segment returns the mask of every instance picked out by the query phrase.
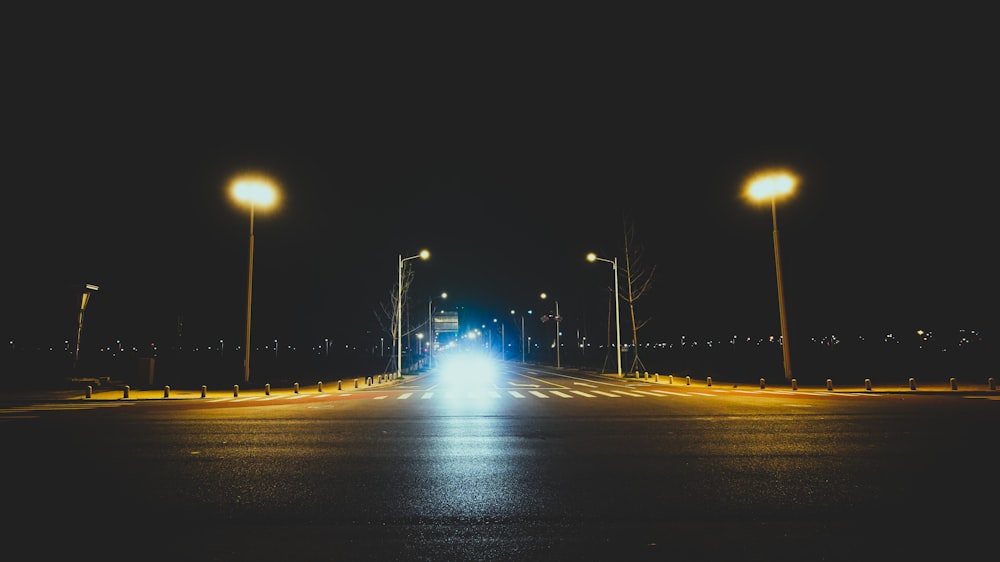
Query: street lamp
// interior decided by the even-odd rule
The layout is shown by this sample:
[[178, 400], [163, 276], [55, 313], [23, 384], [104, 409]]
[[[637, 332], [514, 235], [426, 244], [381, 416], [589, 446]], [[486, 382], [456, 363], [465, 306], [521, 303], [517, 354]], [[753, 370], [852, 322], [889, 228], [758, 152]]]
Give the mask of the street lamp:
[[779, 310], [784, 368], [784, 373], [786, 380], [792, 380], [792, 375], [786, 313], [784, 300], [779, 245], [779, 236], [776, 218], [776, 199], [791, 194], [797, 185], [799, 179], [790, 172], [783, 170], [770, 170], [759, 173], [748, 179], [745, 186], [746, 195], [754, 201], [765, 200], [770, 200], [773, 229], [773, 239]]
[[78, 318], [78, 330], [74, 360], [74, 369], [75, 371], [79, 358], [80, 342], [82, 331], [85, 310], [89, 300], [91, 292], [95, 292], [99, 290], [98, 285], [86, 284], [82, 294], [81, 305]]
[[428, 250], [424, 249], [419, 254], [405, 258], [404, 259], [400, 253], [398, 263], [398, 287], [396, 316], [397, 324], [396, 336], [397, 354], [397, 366], [396, 377], [402, 377], [402, 346], [401, 342], [402, 322], [402, 275], [404, 262], [418, 258], [425, 260], [429, 258], [430, 254]]
[[[428, 334], [429, 338], [428, 357], [428, 368], [432, 368], [433, 353], [433, 349], [436, 340], [434, 335], [433, 318], [432, 307], [433, 297], [430, 297], [428, 304]], [[442, 292], [440, 296], [441, 299], [447, 299], [447, 292]]]
[[256, 207], [267, 208], [276, 204], [278, 197], [278, 188], [271, 179], [261, 175], [252, 174], [238, 176], [230, 183], [230, 196], [240, 204], [249, 205], [250, 213], [248, 284], [247, 295], [247, 303], [244, 372], [244, 382], [248, 382], [250, 373], [250, 348], [252, 291], [254, 248], [254, 221]]
[[[525, 330], [524, 315], [523, 313], [520, 315], [521, 325], [520, 345], [522, 353], [522, 363], [525, 363], [525, 355], [526, 351], [525, 336], [526, 338]], [[534, 312], [532, 310], [528, 310], [526, 314], [530, 315]], [[510, 312], [511, 315], [515, 315], [516, 311], [512, 309]]]
[[[555, 304], [556, 338], [556, 346], [557, 364], [557, 368], [561, 368], [560, 349], [560, 324], [561, 318], [559, 312], [559, 307], [558, 300], [556, 300]], [[548, 295], [544, 292], [539, 295], [542, 300], [547, 299]]]
[[619, 302], [620, 298], [619, 289], [619, 278], [617, 262], [617, 256], [611, 260], [598, 257], [595, 253], [589, 253], [585, 258], [590, 262], [600, 261], [612, 264], [614, 277], [615, 311], [616, 345], [618, 376], [622, 376], [621, 348], [620, 327], [620, 313]]

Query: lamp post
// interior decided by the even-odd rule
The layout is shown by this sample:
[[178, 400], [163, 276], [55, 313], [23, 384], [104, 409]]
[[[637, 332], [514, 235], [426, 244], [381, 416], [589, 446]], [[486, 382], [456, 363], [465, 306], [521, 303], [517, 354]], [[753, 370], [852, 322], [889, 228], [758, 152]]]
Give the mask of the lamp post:
[[620, 310], [619, 303], [620, 299], [619, 286], [619, 278], [617, 262], [617, 256], [611, 260], [598, 257], [595, 253], [589, 253], [585, 258], [590, 262], [600, 261], [612, 264], [614, 276], [615, 312], [616, 345], [618, 376], [622, 377], [621, 345], [620, 330]]
[[82, 294], [81, 305], [78, 317], [78, 329], [76, 345], [74, 357], [74, 370], [76, 369], [79, 357], [80, 343], [85, 312], [90, 296], [91, 292], [95, 292], [99, 290], [98, 285], [86, 284]]
[[401, 337], [402, 333], [402, 283], [403, 279], [402, 275], [404, 262], [418, 258], [425, 260], [429, 258], [430, 254], [428, 250], [424, 249], [419, 254], [403, 258], [401, 254], [399, 255], [398, 266], [398, 284], [397, 303], [396, 318], [397, 322], [396, 331], [397, 361], [397, 366], [396, 377], [402, 377], [402, 341]]
[[[428, 368], [432, 368], [433, 354], [433, 350], [436, 340], [434, 332], [432, 307], [433, 297], [428, 299], [428, 334], [429, 338], [428, 349]], [[441, 299], [447, 299], [447, 292], [442, 292], [440, 296]]]
[[271, 179], [260, 175], [244, 175], [236, 178], [230, 183], [230, 195], [236, 201], [245, 205], [249, 205], [250, 213], [249, 248], [249, 255], [245, 344], [244, 375], [244, 382], [248, 382], [250, 374], [250, 352], [252, 293], [254, 250], [254, 223], [255, 211], [258, 206], [265, 208], [272, 206], [276, 203], [278, 196], [277, 188]]
[[786, 311], [783, 293], [782, 272], [780, 261], [779, 236], [776, 218], [776, 199], [791, 194], [794, 190], [798, 182], [798, 178], [788, 171], [780, 170], [768, 170], [760, 173], [750, 178], [746, 184], [746, 195], [753, 200], [770, 200], [773, 230], [773, 240], [777, 286], [784, 369], [785, 380], [792, 380], [792, 371], [790, 359], [790, 348], [788, 336]]
[[[561, 368], [560, 349], [560, 324], [561, 318], [559, 312], [559, 305], [557, 299], [555, 303], [556, 338], [556, 346], [557, 368]], [[539, 295], [542, 300], [547, 299], [548, 295], [544, 292]]]
[[[526, 338], [525, 329], [524, 315], [523, 312], [520, 316], [521, 324], [520, 345], [522, 353], [522, 363], [526, 363], [525, 355], [526, 351], [525, 336]], [[532, 310], [528, 310], [526, 314], [530, 315], [534, 312]], [[515, 315], [516, 311], [512, 309], [510, 312], [511, 315]]]

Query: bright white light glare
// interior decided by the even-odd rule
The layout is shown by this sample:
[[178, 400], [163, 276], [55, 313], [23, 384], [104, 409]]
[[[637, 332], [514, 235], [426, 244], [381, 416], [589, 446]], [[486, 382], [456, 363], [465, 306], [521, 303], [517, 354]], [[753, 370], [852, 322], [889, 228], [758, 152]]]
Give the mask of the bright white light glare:
[[469, 352], [451, 352], [439, 359], [439, 364], [442, 380], [448, 383], [463, 386], [478, 386], [492, 382], [497, 371], [496, 362], [486, 354]]

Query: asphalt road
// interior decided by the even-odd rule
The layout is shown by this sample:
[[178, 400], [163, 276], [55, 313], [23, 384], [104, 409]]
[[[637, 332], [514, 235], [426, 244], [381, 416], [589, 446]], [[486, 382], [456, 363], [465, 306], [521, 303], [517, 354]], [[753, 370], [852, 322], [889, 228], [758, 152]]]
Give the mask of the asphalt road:
[[626, 380], [512, 364], [488, 378], [439, 371], [386, 384], [336, 391], [276, 389], [272, 394], [223, 392], [172, 399], [80, 398], [58, 400], [0, 397], [0, 444], [4, 453], [4, 544], [35, 560], [77, 555], [112, 560], [778, 560], [973, 559], [996, 544], [998, 499], [996, 449], [1000, 394], [988, 391], [890, 392], [798, 390]]

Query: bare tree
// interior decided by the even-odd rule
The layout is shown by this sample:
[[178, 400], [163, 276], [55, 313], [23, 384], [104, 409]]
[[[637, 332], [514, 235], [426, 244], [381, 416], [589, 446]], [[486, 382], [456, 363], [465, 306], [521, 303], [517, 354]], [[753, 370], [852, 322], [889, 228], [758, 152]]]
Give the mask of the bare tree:
[[[394, 284], [390, 291], [388, 300], [379, 304], [379, 308], [374, 311], [376, 319], [382, 332], [390, 334], [390, 340], [393, 344], [393, 351], [386, 366], [386, 372], [390, 372], [392, 362], [391, 358], [397, 355], [396, 345], [401, 345], [402, 338], [409, 334], [413, 330], [408, 328], [408, 323], [398, 323], [396, 316], [401, 309], [404, 313], [408, 313], [409, 307], [399, 307], [398, 298], [401, 293], [404, 303], [413, 280], [414, 272], [412, 265], [404, 262], [402, 268], [402, 288], [401, 292], [398, 285]], [[406, 333], [397, 338], [397, 324], [402, 324]], [[415, 329], [420, 329], [421, 324]]]
[[642, 245], [636, 240], [635, 227], [634, 223], [623, 217], [624, 245], [624, 254], [625, 258], [624, 269], [618, 273], [624, 278], [624, 294], [618, 296], [628, 304], [632, 336], [633, 359], [629, 372], [638, 373], [640, 369], [646, 370], [639, 356], [638, 331], [648, 323], [650, 319], [638, 320], [636, 310], [636, 302], [650, 290], [656, 265], [647, 268], [644, 262]]

